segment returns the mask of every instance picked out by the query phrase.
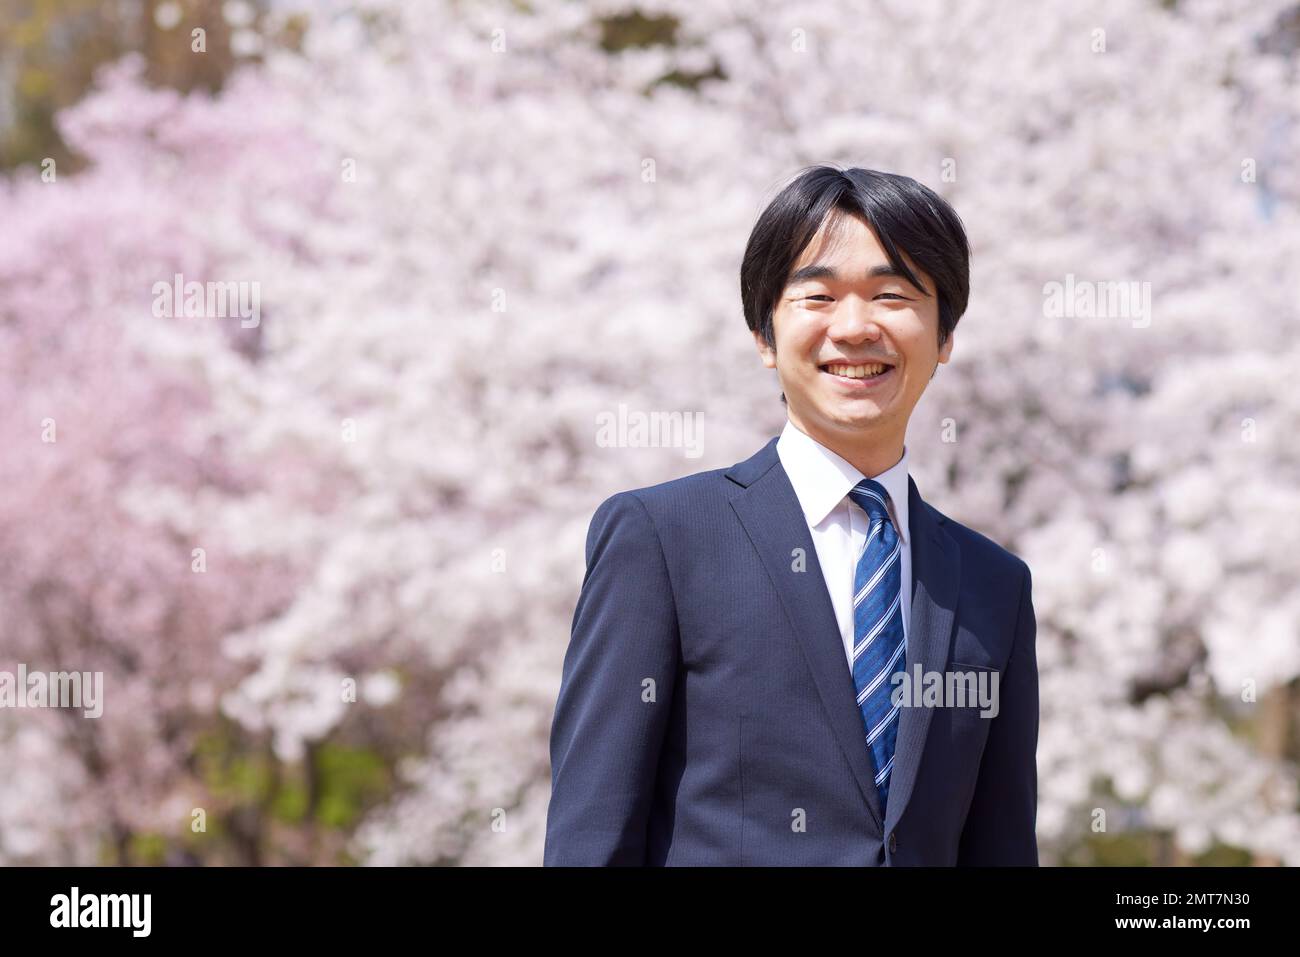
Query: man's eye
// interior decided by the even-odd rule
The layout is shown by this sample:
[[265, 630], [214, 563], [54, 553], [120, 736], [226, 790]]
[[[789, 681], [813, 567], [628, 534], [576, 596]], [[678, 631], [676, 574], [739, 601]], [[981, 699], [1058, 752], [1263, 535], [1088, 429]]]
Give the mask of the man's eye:
[[905, 301], [910, 301], [905, 297], [898, 294], [890, 293], [883, 293], [874, 298], [888, 298], [897, 299]]
[[809, 299], [823, 299], [828, 301], [832, 301], [832, 297], [828, 295], [822, 294], [818, 294], [810, 296], [804, 298]]

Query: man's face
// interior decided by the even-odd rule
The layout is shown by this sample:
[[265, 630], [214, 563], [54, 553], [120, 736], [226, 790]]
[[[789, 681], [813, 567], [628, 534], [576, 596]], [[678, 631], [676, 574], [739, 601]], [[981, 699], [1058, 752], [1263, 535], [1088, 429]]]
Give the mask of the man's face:
[[[938, 308], [933, 281], [908, 259], [906, 263], [926, 286], [925, 293], [892, 270], [887, 257], [871, 228], [857, 216], [843, 215], [833, 231], [823, 227], [796, 262], [773, 314], [775, 351], [753, 333], [765, 366], [776, 369], [792, 422], [819, 442], [883, 444], [901, 449], [910, 416], [939, 362], [948, 362], [953, 338], [951, 334], [941, 349], [938, 345]], [[878, 361], [889, 364], [880, 375], [856, 378], [863, 370], [844, 367], [869, 365]]]

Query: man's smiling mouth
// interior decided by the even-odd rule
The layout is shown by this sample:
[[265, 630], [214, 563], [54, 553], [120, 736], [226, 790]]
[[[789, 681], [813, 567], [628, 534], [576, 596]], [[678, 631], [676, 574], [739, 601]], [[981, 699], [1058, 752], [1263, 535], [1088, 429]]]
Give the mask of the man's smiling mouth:
[[847, 383], [864, 384], [880, 381], [888, 377], [894, 368], [891, 364], [880, 362], [874, 362], [859, 364], [850, 364], [838, 362], [819, 365], [820, 371], [829, 375], [839, 381]]

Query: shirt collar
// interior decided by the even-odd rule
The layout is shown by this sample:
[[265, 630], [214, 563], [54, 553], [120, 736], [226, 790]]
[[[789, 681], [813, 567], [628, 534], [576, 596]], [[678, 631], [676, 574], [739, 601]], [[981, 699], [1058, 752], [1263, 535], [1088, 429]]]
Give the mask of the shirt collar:
[[[810, 528], [820, 524], [845, 498], [851, 489], [866, 476], [840, 456], [816, 441], [788, 420], [777, 443], [777, 452], [798, 499]], [[869, 477], [883, 486], [889, 494], [892, 520], [901, 540], [906, 543], [909, 537], [907, 448], [905, 444], [902, 455], [897, 463], [878, 475]]]

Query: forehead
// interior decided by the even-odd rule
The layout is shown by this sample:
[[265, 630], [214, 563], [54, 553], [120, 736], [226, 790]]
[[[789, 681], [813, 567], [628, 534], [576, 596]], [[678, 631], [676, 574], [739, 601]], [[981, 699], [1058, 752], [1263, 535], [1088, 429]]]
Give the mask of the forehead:
[[833, 210], [825, 219], [812, 239], [792, 265], [792, 271], [808, 265], [815, 264], [837, 267], [869, 267], [888, 262], [888, 258], [874, 231], [865, 220], [855, 215]]

